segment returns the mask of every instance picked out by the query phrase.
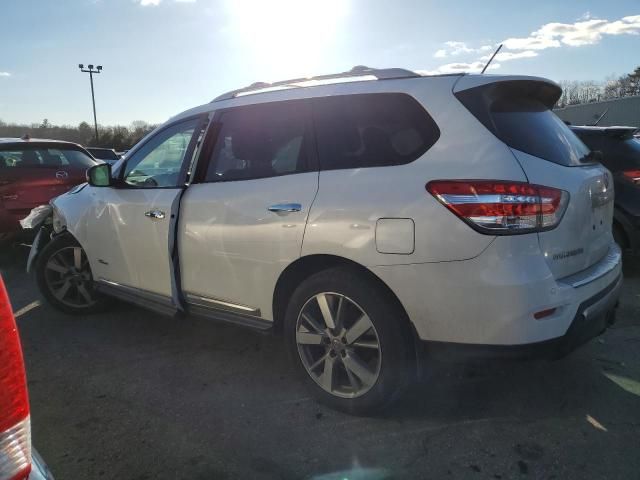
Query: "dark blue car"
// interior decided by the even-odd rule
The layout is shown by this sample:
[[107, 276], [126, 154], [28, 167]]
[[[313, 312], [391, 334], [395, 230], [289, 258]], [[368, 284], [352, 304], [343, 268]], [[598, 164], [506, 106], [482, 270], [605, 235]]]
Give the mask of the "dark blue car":
[[601, 162], [613, 173], [615, 192], [615, 203], [613, 233], [617, 242], [624, 248], [640, 251], [640, 140], [633, 135], [639, 130], [635, 127], [606, 127], [584, 126], [570, 126], [573, 131], [591, 150], [603, 152]]

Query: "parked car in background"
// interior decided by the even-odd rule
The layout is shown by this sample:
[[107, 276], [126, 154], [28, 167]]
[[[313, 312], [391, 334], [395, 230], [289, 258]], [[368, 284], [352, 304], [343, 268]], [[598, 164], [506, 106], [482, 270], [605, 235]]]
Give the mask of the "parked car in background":
[[615, 186], [615, 204], [613, 228], [613, 233], [617, 242], [624, 248], [640, 251], [640, 140], [633, 135], [639, 130], [635, 127], [611, 127], [571, 126], [572, 131], [592, 150], [603, 152], [601, 162], [612, 172]]
[[87, 151], [96, 159], [109, 164], [114, 164], [120, 159], [120, 155], [113, 149], [92, 147], [86, 147]]
[[563, 355], [602, 332], [612, 321], [622, 282], [620, 249], [612, 239], [613, 199], [610, 174], [551, 110], [562, 89], [550, 80], [525, 76], [450, 75], [426, 77], [407, 70], [358, 68], [341, 74], [264, 84], [223, 94], [211, 102], [178, 115], [141, 141], [112, 172], [110, 165], [99, 165], [88, 171], [88, 185], [53, 200], [53, 237], [44, 229], [32, 248], [38, 287], [50, 304], [65, 312], [84, 315], [107, 307], [106, 296], [115, 296], [168, 314], [183, 312], [263, 330], [282, 332], [291, 357], [311, 392], [321, 401], [337, 409], [360, 414], [375, 412], [393, 402], [413, 378], [423, 352], [454, 350], [468, 355], [523, 356]]
[[53, 477], [43, 461], [31, 444], [30, 413], [24, 361], [16, 323], [2, 277], [0, 277], [0, 480], [52, 480]]
[[85, 149], [75, 143], [40, 139], [23, 139], [9, 138], [0, 140], [0, 241], [6, 242], [16, 238], [22, 231], [18, 221], [27, 216], [33, 207], [48, 203], [50, 199], [65, 192], [74, 186], [86, 181], [86, 170], [98, 164]]

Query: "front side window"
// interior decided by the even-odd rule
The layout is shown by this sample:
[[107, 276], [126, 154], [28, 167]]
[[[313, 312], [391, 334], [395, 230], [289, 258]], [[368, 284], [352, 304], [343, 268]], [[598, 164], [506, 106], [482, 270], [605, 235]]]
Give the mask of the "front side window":
[[440, 132], [435, 122], [416, 100], [405, 94], [381, 93], [325, 97], [314, 99], [314, 120], [316, 129], [321, 170], [386, 166], [406, 164], [415, 160], [427, 151], [439, 138]]
[[193, 134], [199, 121], [198, 119], [193, 119], [168, 127], [160, 132], [141, 147], [126, 163], [123, 178], [125, 184], [141, 188], [170, 187], [178, 186], [182, 164]]
[[300, 101], [289, 101], [234, 108], [223, 112], [217, 120], [220, 125], [217, 141], [206, 174], [205, 181], [230, 181], [263, 178], [307, 171], [308, 160], [307, 153], [305, 103]]
[[19, 168], [56, 168], [73, 167], [83, 169], [89, 168], [95, 165], [95, 161], [82, 151], [68, 148], [49, 148], [33, 146], [25, 148], [9, 150], [0, 150], [0, 168], [6, 167]]

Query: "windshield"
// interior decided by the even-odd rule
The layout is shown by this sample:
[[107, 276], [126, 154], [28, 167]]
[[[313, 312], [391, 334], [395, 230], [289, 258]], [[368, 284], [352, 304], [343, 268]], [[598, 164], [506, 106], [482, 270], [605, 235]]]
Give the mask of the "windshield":
[[20, 148], [0, 149], [0, 167], [13, 168], [39, 167], [50, 168], [70, 166], [76, 168], [85, 169], [95, 165], [95, 161], [81, 150], [66, 148], [50, 148], [34, 146], [28, 146]]

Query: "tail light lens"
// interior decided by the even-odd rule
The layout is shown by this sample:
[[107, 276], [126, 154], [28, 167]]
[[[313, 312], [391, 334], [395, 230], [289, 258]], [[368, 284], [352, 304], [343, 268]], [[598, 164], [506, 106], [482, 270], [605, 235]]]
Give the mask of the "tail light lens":
[[526, 183], [488, 180], [438, 180], [429, 182], [426, 186], [427, 191], [452, 212], [480, 233], [498, 235], [527, 233], [548, 230], [557, 226], [566, 210], [569, 198], [568, 192], [559, 189]]
[[18, 480], [27, 478], [31, 469], [31, 444], [29, 410], [27, 387], [22, 351], [15, 321], [4, 285], [0, 276], [0, 479]]
[[622, 173], [625, 178], [631, 181], [636, 184], [640, 184], [640, 169], [635, 169], [637, 170], [633, 170], [623, 171]]

